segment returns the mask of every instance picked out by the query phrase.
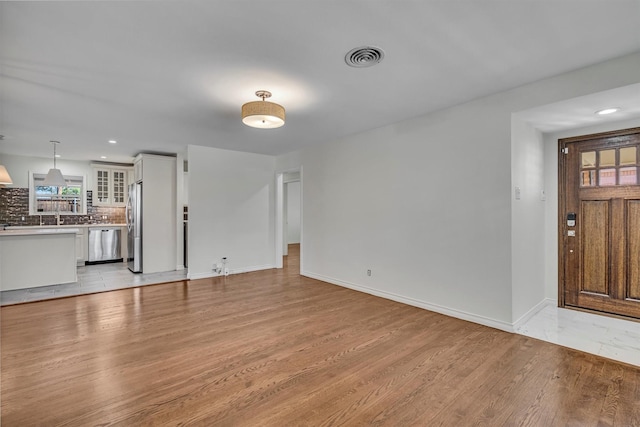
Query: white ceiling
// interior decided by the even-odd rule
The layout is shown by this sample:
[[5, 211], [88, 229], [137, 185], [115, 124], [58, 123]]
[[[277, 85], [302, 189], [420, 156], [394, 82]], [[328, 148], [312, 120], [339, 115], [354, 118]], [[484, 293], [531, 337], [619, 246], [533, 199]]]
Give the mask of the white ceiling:
[[[640, 117], [640, 83], [596, 93], [581, 97], [570, 99], [556, 103], [535, 108], [519, 113], [523, 119], [543, 132], [557, 132], [563, 130], [599, 124], [605, 121], [621, 121]], [[606, 107], [613, 107], [620, 109], [614, 114], [603, 116], [594, 113]]]
[[[0, 73], [1, 79], [0, 134], [7, 136], [0, 143], [1, 153], [47, 157], [51, 155], [50, 139], [62, 141], [59, 151], [63, 158], [89, 160], [129, 161], [140, 151], [179, 152], [191, 144], [275, 155], [392, 123], [640, 50], [640, 0], [377, 0], [212, 0], [208, 1], [79, 2], [0, 2]], [[258, 130], [244, 126], [240, 119], [240, 106], [255, 99], [254, 91], [265, 88], [273, 93], [271, 100], [285, 106], [288, 120], [282, 129]], [[343, 56], [352, 48], [364, 45], [380, 46], [385, 52], [385, 59], [375, 67], [360, 69], [346, 67]], [[593, 106], [585, 112], [592, 121]], [[118, 145], [107, 144], [108, 139], [117, 139]]]

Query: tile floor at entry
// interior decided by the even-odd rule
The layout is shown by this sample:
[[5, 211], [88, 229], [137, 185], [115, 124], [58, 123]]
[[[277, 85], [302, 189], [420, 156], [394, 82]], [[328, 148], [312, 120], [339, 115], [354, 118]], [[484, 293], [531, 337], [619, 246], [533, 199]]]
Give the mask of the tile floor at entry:
[[[548, 301], [542, 308], [526, 322], [517, 328], [516, 333], [634, 365], [640, 366], [640, 322], [629, 321], [577, 311], [559, 308], [552, 301]], [[78, 282], [12, 291], [0, 292], [0, 305], [5, 305], [121, 289], [186, 279], [187, 270], [148, 274], [132, 274], [124, 263], [78, 267]]]
[[516, 333], [585, 352], [637, 366], [640, 366], [640, 322], [636, 322], [557, 307], [555, 301], [547, 301], [543, 307], [535, 315], [522, 325], [516, 328]]
[[94, 293], [174, 281], [186, 279], [187, 270], [172, 271], [146, 274], [135, 274], [129, 271], [126, 263], [110, 263], [87, 266], [81, 266], [77, 268], [77, 282], [0, 292], [0, 305], [5, 305], [78, 295]]

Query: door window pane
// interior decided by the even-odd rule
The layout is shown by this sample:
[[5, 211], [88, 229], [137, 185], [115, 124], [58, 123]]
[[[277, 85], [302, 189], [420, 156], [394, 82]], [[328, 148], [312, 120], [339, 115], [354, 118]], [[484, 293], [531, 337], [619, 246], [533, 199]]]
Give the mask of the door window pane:
[[595, 151], [591, 151], [589, 152], [585, 152], [581, 153], [581, 157], [582, 165], [583, 168], [595, 167], [596, 165], [596, 153]]
[[612, 168], [610, 169], [600, 169], [599, 172], [599, 185], [602, 186], [615, 186], [616, 184], [616, 169]]
[[637, 184], [637, 167], [624, 167], [620, 169], [620, 174], [619, 185], [633, 185]]
[[598, 166], [603, 167], [614, 166], [616, 165], [615, 158], [615, 149], [611, 149], [613, 150], [604, 150], [599, 152], [600, 156], [600, 165]]
[[582, 171], [581, 176], [581, 186], [586, 187], [595, 186], [596, 184], [596, 171], [594, 170], [590, 170], [588, 171]]
[[625, 148], [621, 148], [620, 151], [620, 165], [635, 165], [636, 163], [636, 147], [627, 147]]

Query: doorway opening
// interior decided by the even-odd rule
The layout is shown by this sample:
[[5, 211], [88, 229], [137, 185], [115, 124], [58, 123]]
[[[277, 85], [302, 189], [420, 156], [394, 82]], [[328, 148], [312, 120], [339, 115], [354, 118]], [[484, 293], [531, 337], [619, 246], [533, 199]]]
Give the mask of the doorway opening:
[[277, 173], [276, 180], [276, 221], [275, 230], [276, 236], [275, 240], [276, 244], [275, 252], [276, 260], [276, 268], [284, 268], [286, 257], [292, 256], [296, 258], [295, 264], [301, 273], [303, 264], [302, 249], [302, 168], [284, 171]]

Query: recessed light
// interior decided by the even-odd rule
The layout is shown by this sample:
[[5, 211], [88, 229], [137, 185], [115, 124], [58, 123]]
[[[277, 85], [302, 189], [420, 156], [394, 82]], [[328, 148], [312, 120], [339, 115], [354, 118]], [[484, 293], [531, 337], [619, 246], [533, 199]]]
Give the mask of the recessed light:
[[62, 156], [59, 154], [55, 154], [56, 159], [57, 158], [60, 158]]
[[108, 142], [111, 144], [115, 144], [118, 142], [115, 140], [109, 140]]
[[596, 110], [596, 114], [601, 115], [606, 115], [618, 112], [621, 109], [614, 107], [610, 108], [608, 108], [597, 111]]
[[105, 156], [100, 156], [101, 159], [107, 159], [107, 157]]

